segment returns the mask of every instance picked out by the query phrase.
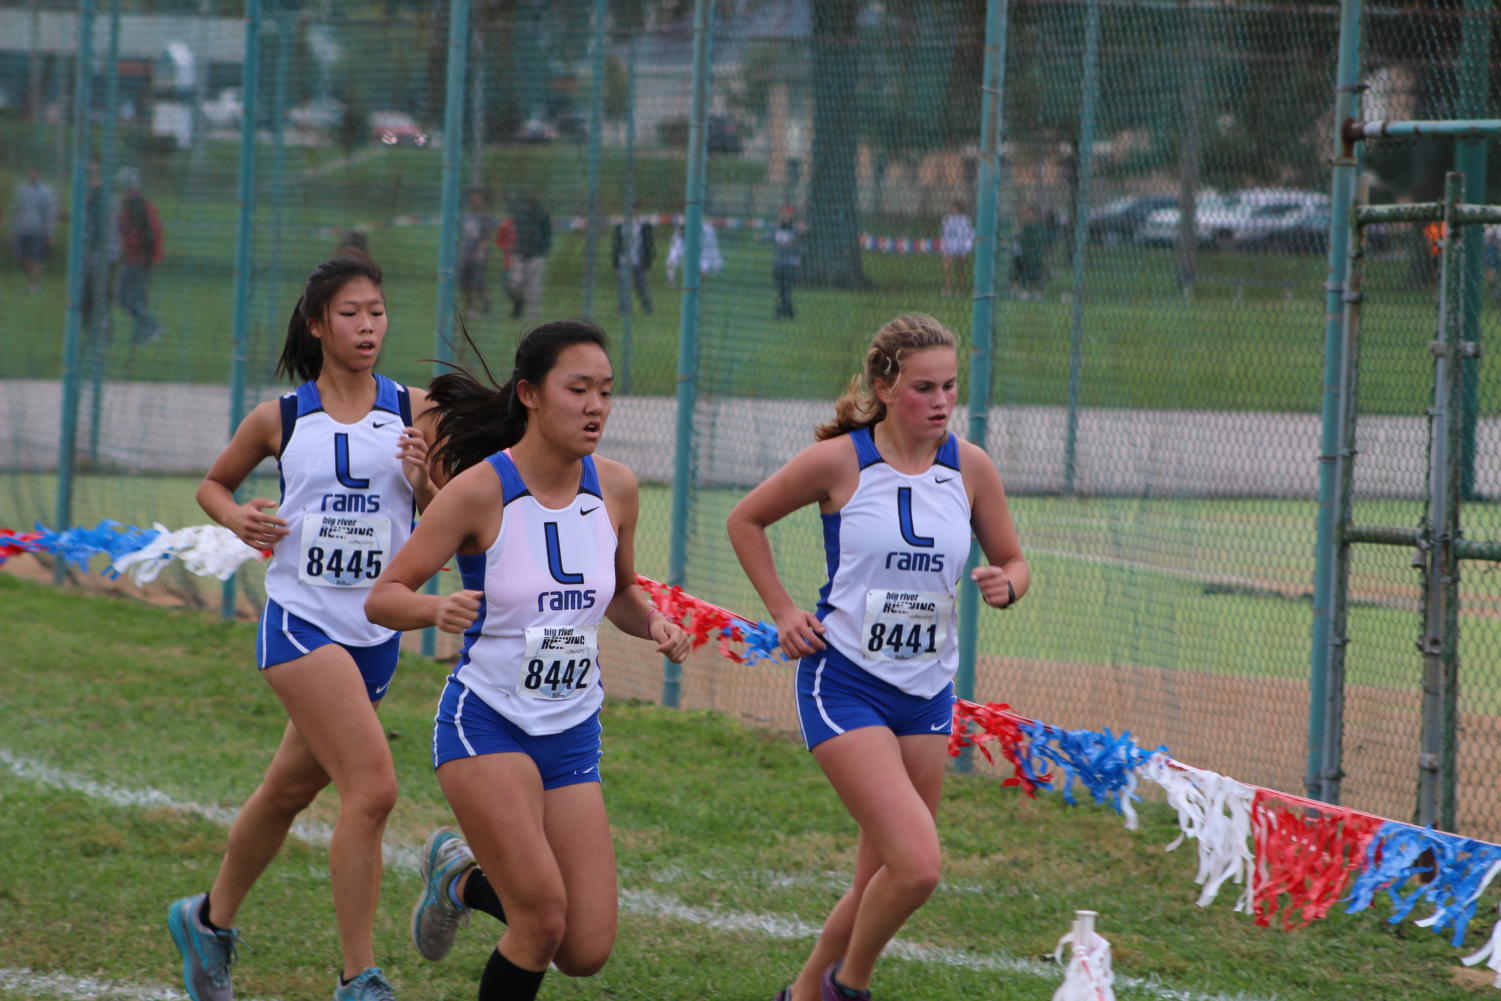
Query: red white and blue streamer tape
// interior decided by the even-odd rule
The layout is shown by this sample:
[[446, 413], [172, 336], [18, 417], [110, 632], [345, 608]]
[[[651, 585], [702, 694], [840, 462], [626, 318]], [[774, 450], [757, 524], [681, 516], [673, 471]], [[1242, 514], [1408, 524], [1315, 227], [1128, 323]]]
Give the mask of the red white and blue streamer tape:
[[234, 533], [220, 525], [207, 524], [172, 530], [158, 523], [152, 529], [144, 529], [105, 519], [92, 528], [80, 526], [57, 532], [38, 524], [33, 531], [20, 533], [0, 528], [0, 564], [19, 553], [42, 553], [54, 555], [84, 570], [96, 555], [108, 556], [110, 563], [101, 573], [112, 578], [127, 576], [138, 584], [150, 584], [171, 561], [178, 560], [190, 574], [227, 579], [244, 563], [270, 555], [245, 545]]

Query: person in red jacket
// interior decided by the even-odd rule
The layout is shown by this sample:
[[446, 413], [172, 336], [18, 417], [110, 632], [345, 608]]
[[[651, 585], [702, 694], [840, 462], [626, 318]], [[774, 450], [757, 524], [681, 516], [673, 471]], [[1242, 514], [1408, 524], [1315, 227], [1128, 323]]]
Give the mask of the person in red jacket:
[[495, 236], [495, 243], [502, 251], [502, 264], [503, 284], [508, 297], [512, 305], [512, 318], [520, 317], [523, 306], [521, 294], [521, 277], [516, 269], [519, 259], [515, 253], [517, 245], [517, 231], [514, 218], [506, 216], [500, 219]]
[[137, 168], [126, 166], [119, 171], [118, 182], [122, 195], [117, 220], [120, 248], [119, 303], [135, 320], [132, 342], [140, 344], [159, 340], [163, 326], [150, 311], [148, 305], [150, 270], [163, 259], [162, 227], [155, 207], [141, 192], [141, 177]]

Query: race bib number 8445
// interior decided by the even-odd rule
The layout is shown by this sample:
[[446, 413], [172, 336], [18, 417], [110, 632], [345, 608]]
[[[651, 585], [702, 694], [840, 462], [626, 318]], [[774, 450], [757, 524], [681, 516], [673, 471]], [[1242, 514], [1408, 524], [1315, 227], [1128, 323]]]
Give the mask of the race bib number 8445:
[[316, 586], [346, 588], [370, 588], [382, 571], [390, 540], [390, 522], [386, 515], [317, 513], [306, 514], [302, 524], [299, 554], [299, 578], [302, 583]]

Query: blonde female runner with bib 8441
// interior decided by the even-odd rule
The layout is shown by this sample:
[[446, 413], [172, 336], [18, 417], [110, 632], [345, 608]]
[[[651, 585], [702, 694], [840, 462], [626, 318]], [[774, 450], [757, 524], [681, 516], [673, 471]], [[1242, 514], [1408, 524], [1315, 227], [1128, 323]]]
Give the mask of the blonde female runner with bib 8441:
[[[982, 449], [948, 432], [956, 398], [957, 360], [954, 335], [930, 316], [904, 315], [891, 320], [873, 337], [864, 368], [836, 407], [835, 421], [817, 428], [817, 440], [741, 500], [728, 516], [727, 531], [744, 570], [776, 622], [783, 652], [798, 659], [796, 698], [804, 741], [861, 829], [852, 886], [834, 907], [807, 962], [778, 1001], [854, 1001], [867, 998], [875, 961], [904, 922], [929, 897], [940, 876], [940, 847], [935, 820], [947, 759], [958, 657], [955, 624], [956, 589], [974, 538], [989, 563], [971, 571], [985, 603], [1005, 608], [1026, 593], [1030, 578], [996, 467]], [[810, 503], [822, 513], [828, 579], [820, 593], [816, 615], [798, 607], [777, 573], [766, 528]]]

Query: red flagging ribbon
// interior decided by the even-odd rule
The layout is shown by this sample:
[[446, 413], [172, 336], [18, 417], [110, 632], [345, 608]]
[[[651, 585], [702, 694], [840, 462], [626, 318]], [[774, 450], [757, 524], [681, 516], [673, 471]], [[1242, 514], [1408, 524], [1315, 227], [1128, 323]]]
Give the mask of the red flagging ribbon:
[[1364, 867], [1366, 845], [1384, 821], [1379, 817], [1257, 787], [1253, 800], [1251, 820], [1255, 844], [1256, 866], [1252, 890], [1252, 904], [1256, 923], [1268, 927], [1281, 907], [1284, 929], [1299, 928], [1326, 916], [1341, 897], [1352, 874]]
[[[1033, 777], [1023, 758], [1029, 739], [1020, 728], [1020, 724], [1031, 720], [1010, 711], [1009, 703], [987, 703], [983, 705], [957, 698], [954, 711], [954, 724], [949, 743], [949, 756], [958, 756], [966, 745], [976, 747], [989, 763], [996, 763], [989, 747], [994, 746], [1001, 756], [1012, 765], [1013, 774], [1002, 781], [1004, 786], [1020, 786], [1028, 796], [1035, 798], [1037, 784], [1051, 780], [1050, 774]], [[971, 735], [969, 727], [972, 722], [980, 732]]]
[[653, 603], [666, 617], [689, 633], [692, 638], [692, 649], [697, 650], [713, 639], [718, 639], [721, 654], [736, 663], [743, 663], [744, 657], [730, 648], [730, 642], [742, 642], [745, 638], [741, 626], [747, 620], [721, 607], [687, 593], [678, 585], [669, 586], [639, 574], [635, 580], [647, 593]]

